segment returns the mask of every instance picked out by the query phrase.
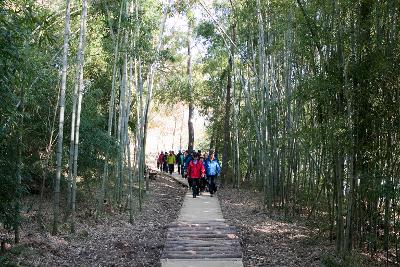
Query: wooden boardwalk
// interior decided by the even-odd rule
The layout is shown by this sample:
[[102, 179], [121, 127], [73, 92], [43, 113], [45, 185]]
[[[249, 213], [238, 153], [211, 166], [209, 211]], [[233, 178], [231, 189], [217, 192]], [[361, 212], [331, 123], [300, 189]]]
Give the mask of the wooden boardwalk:
[[[167, 238], [161, 260], [161, 265], [164, 267], [187, 266], [197, 267], [204, 266], [216, 267], [223, 266], [243, 266], [241, 248], [235, 227], [229, 226], [223, 218], [219, 202], [217, 197], [211, 197], [209, 193], [204, 193], [196, 198], [192, 197], [191, 190], [186, 194], [179, 218], [169, 226]], [[175, 174], [173, 178], [180, 179], [181, 184], [186, 182]]]

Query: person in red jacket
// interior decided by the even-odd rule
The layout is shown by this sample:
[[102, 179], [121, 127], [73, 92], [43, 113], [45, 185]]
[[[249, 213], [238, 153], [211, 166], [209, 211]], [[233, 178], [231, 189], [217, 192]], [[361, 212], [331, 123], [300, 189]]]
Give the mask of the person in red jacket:
[[158, 157], [157, 164], [157, 165], [161, 172], [163, 170], [164, 154], [164, 153], [162, 150]]
[[199, 159], [199, 155], [196, 153], [193, 154], [193, 159], [189, 164], [187, 168], [187, 171], [188, 179], [191, 179], [193, 194], [193, 198], [196, 198], [197, 195], [199, 195], [199, 187], [200, 181], [205, 175], [205, 169], [203, 164]]

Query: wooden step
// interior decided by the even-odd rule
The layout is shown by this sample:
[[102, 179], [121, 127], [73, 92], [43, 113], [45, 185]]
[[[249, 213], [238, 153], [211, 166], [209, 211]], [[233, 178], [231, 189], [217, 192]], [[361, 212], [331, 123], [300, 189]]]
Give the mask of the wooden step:
[[170, 225], [167, 235], [167, 239], [162, 256], [162, 259], [219, 259], [242, 258], [242, 253], [238, 237], [236, 233], [236, 228], [220, 221], [213, 221], [203, 222], [176, 222]]

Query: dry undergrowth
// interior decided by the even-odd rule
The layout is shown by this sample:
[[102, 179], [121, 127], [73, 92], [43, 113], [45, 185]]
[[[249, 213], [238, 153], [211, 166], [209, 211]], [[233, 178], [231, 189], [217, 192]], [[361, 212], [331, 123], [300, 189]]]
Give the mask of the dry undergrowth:
[[[91, 210], [80, 206], [77, 218], [76, 235], [68, 234], [68, 224], [61, 224], [61, 233], [57, 236], [51, 236], [48, 229], [43, 232], [34, 220], [35, 211], [31, 211], [24, 215], [24, 221], [21, 236], [21, 244], [13, 249], [2, 258], [3, 262], [0, 261], [0, 265], [5, 264], [28, 266], [158, 266], [166, 235], [168, 224], [175, 220], [181, 207], [185, 190], [182, 186], [169, 178], [158, 176], [156, 180], [150, 183], [150, 193], [146, 196], [142, 212], [136, 212], [133, 224], [129, 224], [127, 214], [121, 214], [117, 211], [109, 209], [106, 216], [96, 219]], [[45, 204], [45, 228], [50, 228], [51, 222], [51, 202]]]
[[271, 216], [262, 211], [262, 206], [263, 201], [260, 193], [245, 189], [238, 190], [228, 187], [226, 187], [218, 191], [218, 196], [224, 216], [228, 223], [237, 227], [242, 246], [244, 266], [311, 266], [375, 266], [380, 265], [375, 262], [371, 262], [365, 257], [353, 257], [347, 262], [341, 262], [341, 259], [334, 255], [334, 245], [329, 243], [328, 237], [323, 236], [319, 236], [317, 232], [306, 226], [300, 221], [286, 222], [275, 215]]
[[[0, 255], [0, 266], [6, 264], [24, 266], [159, 266], [159, 261], [165, 240], [168, 224], [172, 222], [177, 218], [186, 190], [179, 184], [167, 176], [159, 176], [150, 185], [150, 193], [146, 196], [142, 212], [137, 211], [133, 225], [128, 223], [128, 216], [108, 207], [107, 215], [101, 218], [95, 218], [92, 209], [84, 207], [93, 207], [93, 203], [84, 202], [81, 195], [81, 202], [77, 218], [76, 234], [71, 236], [68, 232], [68, 224], [64, 223], [60, 227], [61, 232], [57, 237], [49, 234], [51, 223], [51, 201], [44, 204], [45, 218], [44, 224], [45, 230], [40, 230], [39, 224], [35, 220], [35, 199], [27, 199], [25, 207], [24, 219], [21, 236], [21, 244], [12, 248], [6, 255]], [[245, 189], [239, 190], [225, 187], [219, 190], [218, 195], [224, 216], [228, 223], [237, 227], [243, 251], [243, 258], [244, 266], [366, 266], [373, 266], [380, 265], [364, 260], [367, 257], [353, 258], [348, 265], [338, 264], [338, 259], [334, 254], [334, 246], [329, 243], [328, 239], [300, 222], [287, 222], [276, 216], [270, 216], [262, 211], [261, 205], [262, 201], [260, 193]], [[7, 234], [4, 230], [0, 230], [2, 236]]]

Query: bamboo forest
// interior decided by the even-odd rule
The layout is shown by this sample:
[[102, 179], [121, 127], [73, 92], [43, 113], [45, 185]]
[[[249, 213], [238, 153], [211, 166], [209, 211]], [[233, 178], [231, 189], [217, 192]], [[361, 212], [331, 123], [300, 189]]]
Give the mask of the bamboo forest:
[[0, 0], [0, 266], [400, 266], [400, 107], [400, 0]]

